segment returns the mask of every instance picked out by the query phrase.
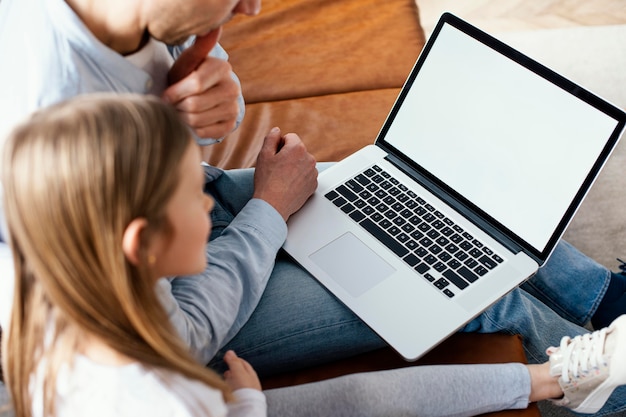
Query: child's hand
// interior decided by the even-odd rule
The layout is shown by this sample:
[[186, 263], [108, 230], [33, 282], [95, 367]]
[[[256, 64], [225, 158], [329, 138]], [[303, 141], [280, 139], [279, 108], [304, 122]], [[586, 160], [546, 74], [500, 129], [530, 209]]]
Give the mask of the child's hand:
[[243, 388], [252, 388], [261, 391], [261, 383], [256, 373], [250, 364], [236, 355], [234, 351], [228, 350], [224, 356], [224, 360], [230, 369], [224, 373], [225, 380], [232, 390], [235, 390]]

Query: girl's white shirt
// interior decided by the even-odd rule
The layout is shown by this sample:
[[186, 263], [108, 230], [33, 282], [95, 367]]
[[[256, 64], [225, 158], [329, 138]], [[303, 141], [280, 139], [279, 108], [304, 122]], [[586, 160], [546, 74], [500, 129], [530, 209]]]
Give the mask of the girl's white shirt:
[[[76, 355], [72, 366], [63, 366], [57, 378], [57, 417], [81, 417], [85, 416], [100, 417], [150, 416], [155, 417], [224, 417], [267, 416], [265, 395], [260, 391], [251, 389], [241, 389], [234, 392], [235, 402], [226, 404], [223, 400], [221, 392], [202, 383], [169, 371], [148, 367], [136, 362], [124, 365], [105, 365], [97, 363], [82, 355]], [[34, 406], [33, 411], [35, 417], [43, 417], [43, 388], [41, 378], [36, 378], [33, 385]]]

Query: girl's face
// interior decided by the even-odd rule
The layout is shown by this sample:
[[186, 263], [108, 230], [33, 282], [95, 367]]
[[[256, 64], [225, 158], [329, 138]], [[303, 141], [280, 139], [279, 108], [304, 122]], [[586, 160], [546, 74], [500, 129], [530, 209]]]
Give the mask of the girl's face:
[[180, 171], [179, 175], [180, 181], [174, 194], [167, 205], [166, 212], [170, 225], [168, 233], [163, 233], [164, 237], [158, 237], [161, 243], [156, 258], [152, 267], [158, 277], [195, 274], [203, 271], [206, 267], [206, 253], [205, 248], [211, 228], [211, 222], [209, 214], [214, 205], [213, 198], [203, 193], [204, 181], [204, 171], [201, 165], [201, 154], [199, 146], [191, 140], [179, 166]]

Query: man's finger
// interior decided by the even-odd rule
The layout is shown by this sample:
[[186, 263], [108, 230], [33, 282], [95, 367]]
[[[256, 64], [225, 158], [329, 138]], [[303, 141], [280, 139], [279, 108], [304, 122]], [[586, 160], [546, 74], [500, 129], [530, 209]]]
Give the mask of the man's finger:
[[171, 85], [176, 83], [186, 77], [200, 65], [217, 43], [221, 34], [221, 26], [217, 29], [213, 30], [205, 35], [196, 37], [195, 43], [182, 52], [168, 72], [168, 84]]
[[275, 127], [270, 130], [270, 132], [266, 135], [262, 149], [273, 154], [277, 153], [282, 146], [283, 142], [283, 138], [281, 136], [281, 130], [277, 127]]

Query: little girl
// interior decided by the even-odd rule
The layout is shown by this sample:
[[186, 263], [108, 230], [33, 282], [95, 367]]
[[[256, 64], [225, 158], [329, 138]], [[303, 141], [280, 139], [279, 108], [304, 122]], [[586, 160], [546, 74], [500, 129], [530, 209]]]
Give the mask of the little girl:
[[159, 283], [164, 277], [193, 274], [206, 268], [205, 248], [211, 226], [208, 214], [214, 203], [203, 191], [204, 179], [200, 152], [188, 129], [173, 109], [156, 99], [143, 96], [105, 94], [82, 96], [41, 111], [13, 131], [5, 148], [2, 174], [4, 197], [15, 267], [14, 301], [9, 328], [4, 330], [3, 365], [16, 416], [266, 416], [380, 415], [467, 416], [508, 408], [525, 408], [529, 402], [557, 397], [558, 403], [582, 412], [596, 412], [617, 386], [626, 383], [626, 363], [614, 353], [626, 350], [626, 315], [617, 319], [610, 328], [571, 339], [565, 336], [559, 348], [550, 348], [551, 361], [542, 365], [510, 364], [412, 367], [377, 373], [352, 375], [318, 383], [263, 392], [253, 367], [230, 351], [224, 358], [229, 367], [223, 378], [196, 363], [176, 335], [160, 302]]
[[226, 402], [237, 405], [228, 415], [264, 415], [265, 400], [254, 372], [231, 352], [226, 359], [231, 368], [225, 383], [217, 374], [198, 365], [175, 335], [154, 289], [160, 277], [201, 272], [206, 266], [205, 246], [210, 229], [211, 198], [203, 193], [204, 178], [199, 147], [194, 145], [187, 127], [178, 121], [174, 110], [153, 100], [130, 97], [117, 99], [111, 96], [80, 99], [34, 115], [28, 123], [15, 131], [6, 150], [3, 166], [4, 186], [16, 275], [14, 304], [9, 329], [5, 329], [7, 342], [5, 369], [17, 416], [160, 415], [226, 416]]

